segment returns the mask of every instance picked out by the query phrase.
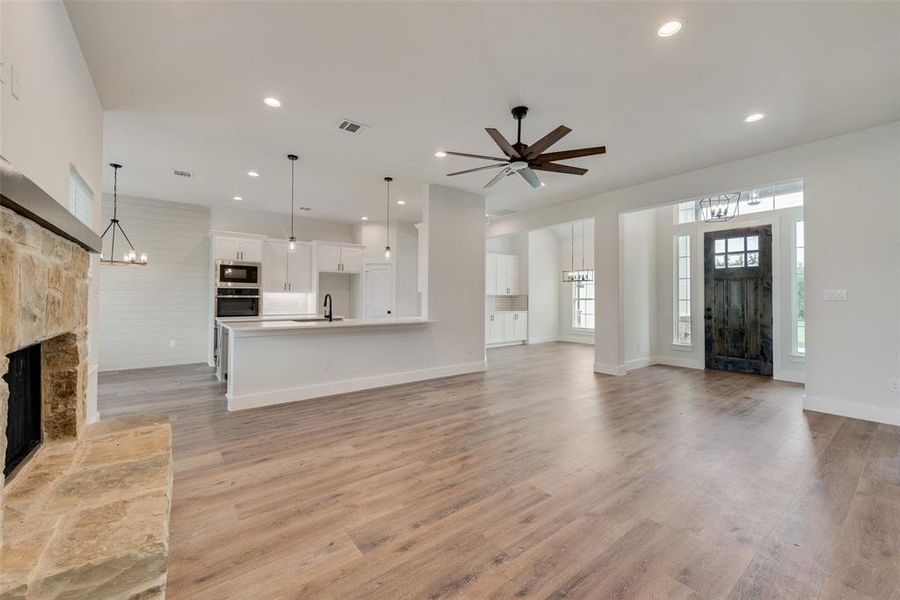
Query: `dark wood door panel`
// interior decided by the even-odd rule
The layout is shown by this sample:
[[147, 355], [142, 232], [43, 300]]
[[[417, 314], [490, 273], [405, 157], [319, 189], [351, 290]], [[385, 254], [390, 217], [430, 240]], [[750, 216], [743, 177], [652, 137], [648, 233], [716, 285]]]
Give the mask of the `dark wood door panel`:
[[705, 344], [707, 368], [771, 375], [773, 370], [772, 349], [772, 306], [771, 225], [705, 233], [704, 245], [705, 285]]

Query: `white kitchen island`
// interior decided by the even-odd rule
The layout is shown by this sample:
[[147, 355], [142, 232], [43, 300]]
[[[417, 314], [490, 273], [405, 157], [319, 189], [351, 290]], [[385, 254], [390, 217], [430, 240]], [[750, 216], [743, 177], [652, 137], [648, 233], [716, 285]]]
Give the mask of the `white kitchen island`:
[[289, 320], [238, 322], [227, 322], [220, 324], [227, 329], [227, 408], [231, 411], [312, 398], [483, 370], [484, 363], [481, 357], [470, 363], [448, 365], [435, 362], [440, 353], [431, 331], [434, 321], [417, 317], [416, 318], [350, 319], [338, 321], [310, 321], [300, 322]]

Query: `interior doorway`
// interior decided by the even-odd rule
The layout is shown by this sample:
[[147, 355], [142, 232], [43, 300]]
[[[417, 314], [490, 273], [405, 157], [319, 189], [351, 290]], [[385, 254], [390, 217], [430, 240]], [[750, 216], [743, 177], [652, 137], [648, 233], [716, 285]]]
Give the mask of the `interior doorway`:
[[717, 369], [773, 376], [772, 245], [772, 226], [766, 225], [704, 233], [705, 304], [704, 317], [705, 341], [705, 365], [707, 369]]

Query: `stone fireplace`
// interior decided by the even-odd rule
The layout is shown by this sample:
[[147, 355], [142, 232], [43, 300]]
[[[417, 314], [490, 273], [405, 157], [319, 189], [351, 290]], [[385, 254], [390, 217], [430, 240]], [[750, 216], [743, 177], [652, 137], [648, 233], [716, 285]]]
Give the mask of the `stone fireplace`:
[[[0, 377], [0, 456], [4, 457], [4, 474], [0, 474], [0, 598], [164, 598], [168, 560], [168, 522], [172, 483], [171, 428], [165, 417], [137, 417], [86, 424], [89, 251], [98, 251], [100, 238], [0, 157]], [[10, 456], [16, 468], [6, 468], [8, 434], [13, 441]]]

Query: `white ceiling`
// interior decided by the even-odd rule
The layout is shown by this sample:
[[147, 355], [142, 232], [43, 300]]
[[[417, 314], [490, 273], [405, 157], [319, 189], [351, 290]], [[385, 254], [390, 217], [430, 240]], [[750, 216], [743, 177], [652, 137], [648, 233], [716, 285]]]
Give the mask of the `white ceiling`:
[[[492, 172], [446, 178], [445, 173], [485, 164], [472, 159], [432, 157], [437, 149], [496, 155], [498, 151], [483, 129], [494, 125], [511, 139], [516, 133], [508, 108], [521, 103], [531, 107], [522, 136], [527, 144], [563, 123], [574, 130], [551, 150], [606, 144], [608, 155], [567, 162], [591, 169], [585, 177], [541, 173], [548, 186], [535, 191], [517, 177], [502, 181], [487, 194], [489, 211], [527, 209], [900, 119], [900, 3], [826, 2], [507, 3], [345, 2], [144, 2], [71, 0], [66, 4], [105, 109], [104, 160], [123, 162], [119, 190], [126, 194], [210, 205], [233, 205], [232, 195], [244, 196], [243, 207], [286, 212], [289, 206], [289, 165], [283, 154], [297, 152], [297, 202], [315, 209], [309, 216], [349, 221], [384, 214], [384, 175], [395, 177], [394, 198], [408, 201], [397, 216], [410, 222], [420, 218], [422, 185], [431, 181], [478, 192]], [[345, 116], [373, 127], [360, 138], [336, 131], [335, 122]], [[656, 37], [656, 27], [673, 16], [685, 20], [682, 32], [668, 40]], [[282, 99], [282, 109], [269, 109], [261, 103], [266, 94]], [[770, 116], [750, 126], [742, 119], [757, 110]], [[192, 180], [172, 176], [173, 168], [194, 172]], [[247, 170], [257, 169], [262, 177], [249, 179]]]

